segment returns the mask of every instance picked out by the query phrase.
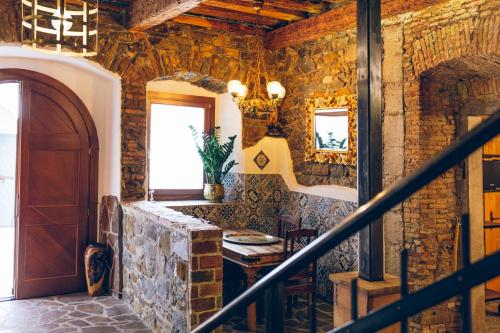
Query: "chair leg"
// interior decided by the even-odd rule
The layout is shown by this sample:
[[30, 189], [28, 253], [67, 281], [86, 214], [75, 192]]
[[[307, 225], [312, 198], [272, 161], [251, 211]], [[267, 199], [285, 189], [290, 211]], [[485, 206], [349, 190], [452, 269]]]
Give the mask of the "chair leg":
[[311, 306], [312, 300], [311, 295], [309, 292], [307, 295], [307, 314], [308, 318], [311, 318]]
[[315, 292], [313, 292], [308, 295], [308, 308], [310, 324], [310, 332], [312, 333], [316, 333], [316, 325], [317, 327], [316, 318], [316, 297]]
[[293, 314], [292, 304], [293, 299], [292, 296], [287, 296], [286, 312], [286, 316], [289, 318], [291, 318]]

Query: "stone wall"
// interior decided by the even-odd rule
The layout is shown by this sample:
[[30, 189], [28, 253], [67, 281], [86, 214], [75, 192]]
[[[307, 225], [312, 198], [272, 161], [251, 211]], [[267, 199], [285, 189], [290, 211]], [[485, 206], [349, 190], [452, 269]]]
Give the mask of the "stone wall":
[[[145, 198], [146, 160], [146, 82], [157, 79], [170, 79], [186, 81], [217, 93], [223, 92], [227, 81], [236, 78], [245, 81], [248, 67], [255, 56], [254, 40], [252, 36], [211, 30], [168, 22], [146, 32], [129, 32], [106, 12], [101, 11], [99, 25], [99, 55], [91, 59], [122, 78], [122, 170], [122, 198], [137, 200]], [[283, 120], [289, 127], [290, 136], [288, 141], [292, 149], [292, 156], [299, 183], [306, 185], [325, 184], [337, 184], [354, 187], [356, 182], [355, 168], [304, 162], [304, 120], [302, 107], [306, 97], [326, 95], [332, 92], [340, 94], [355, 92], [355, 71], [354, 66], [355, 42], [352, 31], [321, 39], [318, 43], [305, 44], [300, 47], [280, 51], [277, 55], [269, 53], [266, 57], [272, 78], [278, 78], [284, 82], [289, 93], [284, 107]], [[19, 27], [20, 19], [16, 0], [4, 0], [0, 5], [0, 43], [19, 43]], [[253, 145], [264, 136], [266, 126], [263, 120], [244, 117], [242, 139], [244, 148]]]
[[350, 187], [356, 187], [356, 168], [352, 166], [306, 163], [304, 159], [306, 118], [305, 105], [305, 99], [310, 98], [356, 94], [356, 39], [354, 30], [349, 30], [324, 37], [295, 46], [288, 47], [281, 49], [274, 54], [271, 61], [276, 70], [277, 77], [287, 89], [287, 95], [280, 115], [289, 137], [287, 138], [293, 162], [294, 171], [300, 184], [306, 185], [333, 184]]
[[[302, 218], [303, 226], [307, 228], [317, 228], [321, 234], [335, 226], [356, 209], [356, 203], [290, 191], [280, 175], [250, 174], [239, 174], [231, 173], [225, 183], [227, 193], [225, 202], [221, 204], [211, 204], [204, 202], [169, 202], [164, 204], [170, 208], [207, 221], [222, 228], [246, 228], [272, 234], [276, 233], [276, 215], [290, 215]], [[357, 262], [358, 244], [357, 237], [353, 237], [319, 259], [318, 267], [318, 294], [326, 299], [331, 300], [332, 296], [331, 283], [328, 279], [328, 275], [332, 273], [348, 271], [357, 269]]]
[[118, 199], [113, 196], [104, 196], [101, 201], [98, 227], [99, 231], [99, 242], [104, 244], [108, 247], [109, 259], [112, 260], [108, 263], [109, 273], [109, 280], [106, 284], [109, 290], [113, 295], [121, 297], [123, 286], [123, 211]]
[[[146, 160], [146, 85], [148, 81], [159, 79], [171, 79], [185, 81], [217, 93], [223, 92], [227, 81], [236, 78], [244, 80], [250, 63], [255, 57], [254, 39], [250, 36], [231, 33], [214, 31], [185, 25], [176, 24], [169, 22], [145, 33], [129, 32], [105, 11], [101, 11], [99, 18], [99, 49], [98, 56], [92, 59], [106, 69], [122, 77], [122, 156], [121, 161], [122, 187], [122, 199], [139, 200], [145, 198]], [[18, 0], [5, 0], [0, 2], [0, 43], [19, 44], [19, 32], [20, 21]]]
[[222, 304], [222, 230], [205, 222], [150, 202], [137, 202], [124, 204], [123, 239], [123, 296], [137, 314], [156, 332], [189, 332], [221, 308]]

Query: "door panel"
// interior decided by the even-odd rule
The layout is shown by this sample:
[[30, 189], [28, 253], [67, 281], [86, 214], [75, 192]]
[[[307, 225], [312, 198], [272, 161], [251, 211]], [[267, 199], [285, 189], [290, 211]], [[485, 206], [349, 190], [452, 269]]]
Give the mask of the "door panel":
[[80, 163], [80, 152], [75, 150], [62, 151], [60, 150], [46, 150], [38, 148], [30, 151], [29, 169], [28, 174], [29, 179], [28, 198], [28, 206], [33, 207], [70, 206], [76, 207], [79, 203]]
[[[75, 246], [78, 235], [78, 225], [66, 225], [44, 224], [42, 225], [31, 225], [26, 228], [26, 243], [30, 245], [26, 247], [26, 261], [25, 266], [26, 268], [25, 277], [27, 281], [41, 279], [51, 279], [65, 277], [71, 278], [78, 275], [78, 252]], [[47, 244], [50, 244], [50, 248], [58, 255], [46, 256]]]
[[17, 263], [16, 298], [24, 298], [67, 293], [80, 291], [85, 288], [85, 280], [83, 262], [83, 253], [89, 241], [89, 214], [90, 202], [89, 197], [91, 172], [90, 145], [89, 134], [80, 109], [63, 91], [45, 83], [27, 80], [22, 82], [23, 98], [21, 118], [21, 133], [19, 183], [18, 256]]
[[[485, 229], [485, 238], [486, 242], [485, 250], [485, 254], [488, 255], [492, 254], [500, 250], [500, 229]], [[500, 293], [500, 277], [497, 278], [490, 280], [486, 283], [486, 288]]]
[[[485, 214], [484, 221], [488, 223], [500, 223], [500, 192], [484, 192], [484, 204]], [[485, 254], [488, 255], [500, 250], [500, 229], [485, 229]], [[500, 134], [483, 146], [483, 152], [485, 155], [496, 156], [497, 159], [500, 154]], [[486, 283], [486, 288], [500, 293], [500, 277], [496, 278], [491, 280]]]

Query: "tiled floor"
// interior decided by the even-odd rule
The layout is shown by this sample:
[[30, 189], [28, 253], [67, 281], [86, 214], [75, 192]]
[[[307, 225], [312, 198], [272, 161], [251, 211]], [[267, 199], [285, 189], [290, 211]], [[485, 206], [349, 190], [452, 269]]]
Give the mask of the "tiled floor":
[[26, 300], [8, 301], [0, 302], [0, 333], [42, 333], [46, 332], [57, 333], [75, 332], [90, 333], [112, 333], [116, 332], [139, 333], [147, 333], [151, 332], [142, 322], [123, 301], [110, 296], [92, 298], [82, 294], [70, 295]]
[[[309, 323], [306, 303], [304, 299], [299, 299], [297, 306], [293, 311], [293, 315], [291, 318], [287, 318], [285, 324], [286, 325], [285, 332], [290, 333], [309, 332]], [[318, 299], [317, 304], [317, 332], [322, 333], [327, 332], [332, 329], [333, 320], [332, 315], [332, 305], [323, 301]], [[246, 329], [246, 320], [242, 317], [234, 317], [228, 325], [224, 325], [223, 333], [235, 333], [248, 332]], [[264, 332], [264, 323], [259, 323], [258, 328], [258, 332]]]
[[[116, 332], [131, 333], [152, 333], [123, 301], [109, 296], [92, 298], [82, 294], [24, 300], [0, 302], [0, 333], [42, 333], [46, 332], [57, 333], [62, 332], [99, 333], [112, 333]], [[306, 305], [303, 300], [299, 300], [298, 307], [294, 309], [293, 317], [286, 320], [286, 333], [308, 332], [309, 324]], [[317, 309], [318, 333], [326, 332], [331, 329], [332, 321], [332, 305], [319, 300]], [[487, 330], [483, 333], [495, 333], [500, 332], [500, 315], [496, 312], [500, 302], [487, 304]], [[238, 333], [247, 332], [244, 317], [235, 317], [224, 328], [224, 333]], [[261, 322], [258, 326], [258, 332], [264, 332], [264, 327]]]

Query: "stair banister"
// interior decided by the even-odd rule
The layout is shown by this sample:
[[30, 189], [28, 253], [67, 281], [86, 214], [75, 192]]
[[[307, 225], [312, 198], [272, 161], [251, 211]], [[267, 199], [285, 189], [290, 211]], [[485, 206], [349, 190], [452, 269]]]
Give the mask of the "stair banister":
[[346, 218], [334, 228], [326, 232], [280, 265], [235, 299], [192, 331], [195, 333], [209, 333], [231, 317], [239, 308], [244, 307], [252, 303], [270, 287], [294, 274], [310, 262], [317, 259], [356, 233], [396, 205], [402, 202], [443, 173], [465, 158], [470, 154], [481, 147], [500, 132], [500, 108], [487, 119], [426, 163], [419, 170], [376, 195], [373, 199], [360, 207], [352, 214]]

